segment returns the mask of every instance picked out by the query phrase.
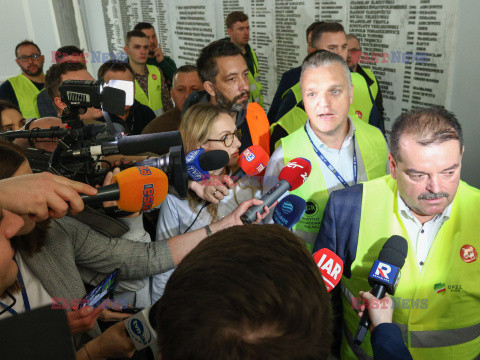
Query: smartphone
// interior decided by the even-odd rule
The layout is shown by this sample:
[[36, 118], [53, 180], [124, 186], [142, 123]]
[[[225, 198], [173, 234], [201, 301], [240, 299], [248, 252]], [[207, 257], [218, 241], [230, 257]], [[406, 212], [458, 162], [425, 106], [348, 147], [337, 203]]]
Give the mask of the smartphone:
[[112, 297], [118, 283], [118, 275], [121, 269], [117, 268], [103, 280], [89, 293], [81, 300], [79, 308], [89, 305], [95, 308], [99, 306], [104, 300]]

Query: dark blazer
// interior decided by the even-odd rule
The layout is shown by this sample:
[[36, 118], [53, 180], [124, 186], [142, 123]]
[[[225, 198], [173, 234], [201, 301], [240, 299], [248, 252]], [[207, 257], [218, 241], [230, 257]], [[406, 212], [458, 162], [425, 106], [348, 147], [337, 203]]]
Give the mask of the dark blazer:
[[[351, 265], [355, 259], [358, 240], [363, 191], [363, 184], [359, 184], [341, 190], [333, 191], [330, 195], [323, 216], [322, 223], [313, 250], [315, 252], [322, 248], [328, 248], [339, 256], [344, 263], [344, 269], [343, 273], [347, 278], [351, 278]], [[394, 324], [382, 324], [375, 328], [372, 334], [371, 341], [373, 351], [375, 359], [384, 359], [388, 360], [403, 359], [413, 359], [404, 343], [400, 329]], [[333, 306], [334, 310], [337, 314], [334, 326], [334, 333], [336, 338], [341, 337], [341, 326], [340, 322], [343, 317], [340, 295], [340, 291], [335, 288], [334, 293]], [[339, 343], [334, 343], [334, 354], [339, 351]]]

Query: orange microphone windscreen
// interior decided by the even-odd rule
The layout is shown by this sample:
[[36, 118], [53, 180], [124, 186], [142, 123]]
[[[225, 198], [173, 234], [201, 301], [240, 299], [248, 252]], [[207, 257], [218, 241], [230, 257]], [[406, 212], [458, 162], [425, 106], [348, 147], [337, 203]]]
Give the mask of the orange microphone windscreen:
[[141, 166], [137, 167], [132, 167], [122, 171], [113, 177], [113, 181], [119, 184], [120, 196], [117, 205], [119, 209], [131, 212], [145, 211], [156, 207], [165, 200], [168, 190], [168, 179], [166, 174], [159, 169], [147, 166]]

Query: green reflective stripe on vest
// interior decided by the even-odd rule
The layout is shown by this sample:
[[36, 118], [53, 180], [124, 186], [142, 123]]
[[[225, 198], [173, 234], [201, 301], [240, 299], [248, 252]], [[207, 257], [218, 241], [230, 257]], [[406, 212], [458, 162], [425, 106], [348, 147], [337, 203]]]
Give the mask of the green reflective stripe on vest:
[[[319, 230], [325, 206], [329, 196], [321, 169], [318, 157], [313, 148], [303, 127], [281, 140], [284, 158], [284, 164], [297, 157], [303, 157], [311, 161], [312, 169], [310, 175], [302, 186], [290, 193], [302, 197], [307, 203], [307, 211], [300, 221], [292, 229], [311, 234], [312, 239], [315, 237]], [[387, 163], [387, 147], [383, 136], [379, 130], [352, 117], [352, 121], [355, 127], [355, 138], [358, 144], [360, 151], [357, 155], [362, 157], [368, 179], [374, 179], [381, 176], [384, 176]], [[307, 242], [307, 246], [311, 252], [314, 245], [309, 241], [305, 240], [309, 237], [304, 235], [303, 240]]]
[[[461, 182], [452, 205], [451, 216], [442, 226], [437, 234], [421, 271], [417, 267], [414, 248], [397, 212], [397, 183], [389, 176], [363, 183], [362, 209], [356, 257], [351, 267], [352, 275], [350, 279], [342, 277], [342, 283], [355, 295], [360, 290], [369, 289], [368, 274], [384, 243], [391, 235], [400, 235], [406, 238], [409, 244], [407, 257], [396, 292], [393, 297], [395, 308], [393, 319], [406, 335], [407, 345], [414, 359], [474, 359], [480, 351], [480, 288], [478, 282], [480, 275], [480, 260], [469, 263], [464, 262], [461, 257], [460, 249], [467, 244], [479, 250], [480, 242], [477, 229], [480, 218], [478, 211], [480, 207], [480, 191]], [[358, 316], [343, 296], [343, 316], [350, 331], [354, 332], [358, 326]], [[352, 359], [356, 358], [346, 344], [342, 344], [342, 359]], [[362, 348], [368, 355], [372, 355], [369, 334], [362, 344]], [[444, 286], [445, 291], [435, 291]]]
[[372, 94], [373, 98], [376, 99], [378, 92], [378, 83], [375, 76], [371, 70], [367, 68], [363, 68], [364, 71], [373, 82], [373, 83], [370, 87]]
[[22, 74], [9, 79], [8, 80], [11, 84], [16, 96], [19, 106], [21, 112], [24, 118], [32, 118], [37, 117], [37, 112], [35, 108], [34, 99], [35, 97], [40, 91], [29, 79]]
[[296, 104], [300, 103], [303, 99], [303, 97], [301, 91], [300, 83], [298, 83], [296, 84], [287, 90], [282, 94], [282, 99], [284, 98], [286, 94], [290, 91], [292, 91], [295, 97], [296, 103]]
[[253, 74], [249, 71], [248, 75], [250, 83], [250, 102], [256, 102], [263, 107], [263, 97], [261, 92], [263, 87], [260, 81], [260, 76], [259, 71], [258, 60], [256, 55], [252, 47], [250, 46], [251, 53], [254, 64], [255, 73]]
[[161, 76], [159, 68], [153, 65], [146, 65], [148, 69], [148, 97], [139, 85], [136, 79], [135, 82], [135, 99], [139, 102], [151, 108], [157, 116], [163, 114], [163, 109], [161, 89], [162, 85], [161, 80]]
[[364, 77], [357, 73], [352, 72], [351, 75], [352, 79], [352, 83], [354, 86], [353, 100], [351, 106], [360, 119], [367, 123], [369, 122], [370, 114], [373, 106], [368, 89], [367, 83]]

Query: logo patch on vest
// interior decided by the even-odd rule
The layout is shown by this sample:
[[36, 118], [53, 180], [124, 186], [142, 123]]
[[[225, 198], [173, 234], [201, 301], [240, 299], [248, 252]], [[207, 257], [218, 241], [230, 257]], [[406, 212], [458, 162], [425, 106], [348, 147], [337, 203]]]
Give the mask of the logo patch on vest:
[[446, 292], [446, 290], [445, 283], [437, 283], [435, 284], [434, 285], [434, 291], [436, 291], [436, 293], [441, 293]]
[[304, 212], [308, 215], [312, 215], [315, 214], [317, 210], [317, 206], [315, 202], [311, 201], [308, 201], [307, 204], [306, 208], [306, 212]]
[[152, 78], [153, 80], [157, 80], [157, 76], [154, 74], [152, 74]]
[[356, 110], [355, 113], [358, 117], [360, 119], [362, 119], [363, 115], [361, 111], [360, 110]]
[[460, 249], [460, 256], [464, 262], [469, 263], [474, 262], [477, 258], [478, 256], [477, 251], [473, 246], [466, 244]]

